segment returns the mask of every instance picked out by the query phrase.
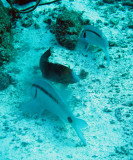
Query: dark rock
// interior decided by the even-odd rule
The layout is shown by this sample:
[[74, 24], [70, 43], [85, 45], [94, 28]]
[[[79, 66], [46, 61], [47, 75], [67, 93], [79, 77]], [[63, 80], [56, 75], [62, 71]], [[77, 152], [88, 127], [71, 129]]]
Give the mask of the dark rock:
[[30, 27], [34, 22], [34, 20], [30, 17], [26, 17], [21, 20], [21, 25], [26, 28]]
[[42, 143], [43, 141], [40, 137], [39, 135], [37, 141], [37, 142]]
[[103, 68], [104, 68], [106, 67], [102, 64], [98, 66], [98, 69]]
[[103, 0], [104, 4], [105, 3], [113, 4], [115, 0]]
[[98, 6], [103, 6], [104, 5], [103, 1], [97, 1], [96, 4]]
[[122, 5], [127, 6], [132, 6], [133, 8], [133, 4], [132, 0], [125, 0], [127, 1], [124, 1], [123, 0]]
[[115, 116], [118, 121], [122, 121], [122, 113], [121, 112], [122, 108], [119, 108], [115, 109]]
[[11, 28], [11, 18], [8, 14], [8, 10], [4, 7], [1, 1], [0, 2], [0, 34], [4, 32], [4, 31], [8, 31], [9, 32]]
[[22, 142], [21, 145], [23, 147], [25, 147], [30, 144], [27, 142]]
[[12, 40], [11, 25], [11, 17], [8, 15], [9, 11], [9, 10], [4, 7], [1, 1], [0, 2], [0, 65], [1, 67], [4, 63], [9, 61], [13, 54]]
[[1, 66], [7, 62], [8, 62], [12, 59], [14, 52], [10, 50], [8, 49], [10, 48], [4, 49], [4, 47], [1, 47], [0, 50], [0, 66]]
[[112, 41], [109, 41], [109, 46], [111, 47], [118, 46], [116, 42]]
[[132, 116], [128, 113], [125, 114], [125, 115], [127, 118]]
[[110, 19], [110, 23], [114, 25], [118, 25], [119, 21], [119, 19], [118, 18], [114, 18], [114, 17]]
[[107, 26], [110, 24], [108, 22], [104, 22], [104, 25]]
[[111, 124], [115, 124], [115, 120], [111, 120], [110, 123]]
[[83, 69], [80, 71], [79, 77], [82, 79], [85, 79], [87, 77], [88, 73], [88, 72]]
[[125, 77], [129, 74], [128, 73], [124, 73], [120, 76]]
[[92, 158], [97, 158], [98, 156], [97, 155], [93, 155]]
[[39, 29], [40, 27], [38, 23], [35, 23], [34, 25], [35, 29]]
[[130, 20], [128, 24], [128, 28], [133, 29], [133, 20]]
[[133, 105], [133, 100], [129, 101], [128, 101], [123, 104], [125, 106], [132, 107]]
[[129, 155], [129, 146], [127, 145], [123, 145], [125, 146], [117, 147], [115, 148], [115, 152], [119, 154], [128, 155]]
[[113, 111], [109, 108], [105, 107], [103, 110], [103, 112], [110, 113], [108, 112], [112, 112]]
[[12, 82], [12, 80], [10, 76], [6, 73], [4, 73], [0, 72], [0, 91], [1, 91], [7, 88]]
[[71, 50], [75, 50], [74, 49], [76, 46], [78, 37], [79, 37], [80, 32], [82, 28], [82, 23], [83, 23], [81, 19], [81, 14], [78, 13], [74, 11], [70, 11], [66, 9], [64, 9], [64, 11], [57, 17], [56, 22], [56, 31], [55, 35], [57, 40], [59, 43], [60, 44], [65, 47]]
[[74, 157], [70, 154], [71, 155], [67, 155], [67, 158], [71, 158], [70, 159]]
[[82, 21], [81, 19], [82, 25], [91, 25], [91, 21], [88, 19], [83, 19]]
[[44, 19], [44, 22], [48, 24], [49, 25], [51, 25], [52, 21], [50, 18], [46, 18], [48, 19]]

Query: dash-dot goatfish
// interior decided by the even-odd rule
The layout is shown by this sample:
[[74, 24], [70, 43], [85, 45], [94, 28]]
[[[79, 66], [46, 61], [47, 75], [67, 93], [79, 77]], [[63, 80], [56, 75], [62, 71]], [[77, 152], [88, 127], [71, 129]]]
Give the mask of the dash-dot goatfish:
[[32, 93], [33, 99], [29, 102], [23, 105], [22, 108], [23, 111], [32, 113], [32, 112], [41, 114], [45, 109], [53, 113], [57, 116], [62, 120], [72, 125], [72, 126], [75, 130], [79, 138], [80, 138], [84, 145], [86, 145], [86, 141], [83, 134], [80, 129], [86, 127], [88, 127], [88, 124], [83, 120], [75, 117], [72, 112], [68, 108], [61, 96], [59, 94], [52, 86], [47, 80], [43, 79], [37, 79], [32, 85]]
[[86, 49], [87, 51], [90, 45], [95, 45], [103, 49], [104, 50], [107, 61], [108, 66], [110, 65], [110, 61], [109, 50], [109, 46], [108, 41], [106, 37], [101, 30], [100, 30], [96, 27], [90, 25], [86, 25], [88, 26], [85, 26], [80, 35], [79, 40], [80, 41], [85, 42], [83, 43], [87, 43], [87, 47]]

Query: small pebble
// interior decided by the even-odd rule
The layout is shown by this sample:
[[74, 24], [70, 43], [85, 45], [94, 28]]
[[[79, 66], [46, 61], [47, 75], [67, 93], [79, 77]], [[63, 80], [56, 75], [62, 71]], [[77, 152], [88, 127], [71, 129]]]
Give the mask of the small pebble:
[[87, 77], [88, 73], [88, 72], [83, 69], [80, 71], [80, 73], [79, 77], [82, 79], [85, 79]]
[[30, 144], [27, 142], [23, 142], [21, 143], [22, 147], [25, 147]]
[[119, 108], [115, 109], [115, 116], [118, 121], [122, 121], [122, 117], [121, 110], [123, 108]]
[[112, 110], [106, 107], [103, 109], [103, 112], [110, 113], [108, 112], [112, 112]]
[[115, 152], [119, 154], [128, 155], [129, 153], [129, 149], [128, 145], [123, 145], [125, 146], [117, 147], [115, 148]]
[[132, 107], [133, 105], [133, 100], [129, 101], [128, 101], [123, 104], [125, 106]]
[[115, 120], [111, 120], [110, 123], [111, 124], [115, 124]]

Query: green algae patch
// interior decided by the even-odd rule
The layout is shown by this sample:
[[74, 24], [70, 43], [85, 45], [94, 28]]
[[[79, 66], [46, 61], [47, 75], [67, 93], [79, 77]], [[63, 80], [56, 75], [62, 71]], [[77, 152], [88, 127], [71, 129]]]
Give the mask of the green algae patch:
[[61, 45], [67, 48], [67, 49], [74, 50], [74, 49], [76, 46], [77, 40], [81, 31], [82, 27], [82, 14], [78, 12], [72, 10], [70, 11], [66, 9], [64, 9], [61, 14], [59, 14], [56, 20], [56, 30], [55, 34], [56, 38], [60, 45]]
[[5, 73], [4, 73], [0, 71], [0, 91], [5, 90], [7, 87], [8, 89], [8, 87], [12, 82], [12, 80], [9, 74]]
[[0, 66], [1, 66], [7, 62], [9, 62], [14, 53], [12, 44], [12, 40], [11, 25], [11, 18], [8, 14], [8, 9], [6, 9], [3, 5], [1, 1], [0, 2]]

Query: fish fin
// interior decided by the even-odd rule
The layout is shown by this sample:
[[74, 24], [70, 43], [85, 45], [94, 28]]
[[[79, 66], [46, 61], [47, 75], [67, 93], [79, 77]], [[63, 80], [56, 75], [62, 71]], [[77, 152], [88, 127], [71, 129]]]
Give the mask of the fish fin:
[[90, 45], [87, 41], [86, 43], [86, 39], [79, 37], [79, 38], [76, 45], [75, 50], [81, 52], [85, 52], [86, 55], [88, 50], [89, 50]]
[[74, 118], [74, 120], [72, 124], [72, 125], [76, 132], [79, 138], [80, 138], [84, 145], [84, 146], [88, 145], [86, 143], [86, 141], [83, 134], [80, 129], [88, 127], [88, 124], [83, 120], [78, 118]]
[[37, 99], [37, 98], [34, 99], [26, 103], [22, 104], [20, 108], [21, 108], [21, 109], [24, 113], [35, 114], [36, 113], [40, 115], [43, 113], [44, 109], [39, 103]]
[[90, 47], [90, 46], [89, 42], [85, 47], [85, 51], [88, 52]]
[[96, 33], [102, 37], [102, 38], [106, 38], [105, 37], [102, 31], [98, 28], [94, 26], [90, 25], [86, 25], [84, 29], [83, 30], [84, 32], [88, 31], [92, 31]]
[[59, 94], [60, 92], [60, 94], [62, 98], [62, 100], [63, 98], [65, 102], [69, 102], [69, 100], [72, 94], [72, 92], [68, 87], [67, 89], [68, 85], [67, 84], [63, 84], [59, 83], [60, 84], [56, 84], [56, 89]]

